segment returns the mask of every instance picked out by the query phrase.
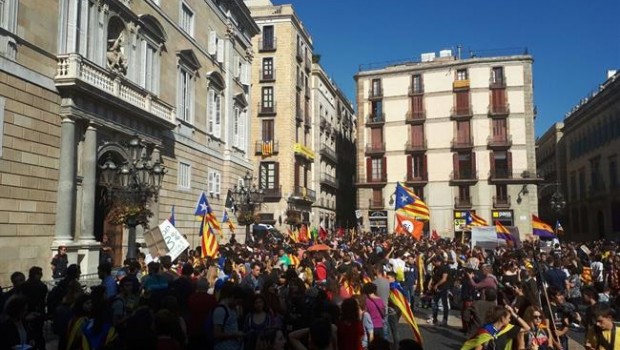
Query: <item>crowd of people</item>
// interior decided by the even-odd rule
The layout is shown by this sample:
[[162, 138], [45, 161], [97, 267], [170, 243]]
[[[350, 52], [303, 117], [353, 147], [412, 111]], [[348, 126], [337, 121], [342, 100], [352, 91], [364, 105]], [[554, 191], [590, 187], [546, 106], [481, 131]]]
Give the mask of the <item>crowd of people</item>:
[[220, 246], [218, 257], [200, 258], [200, 249], [187, 251], [174, 260], [167, 256], [146, 263], [143, 253], [116, 268], [105, 258], [97, 269], [101, 284], [87, 288], [81, 283], [79, 266], [68, 262], [62, 246], [50, 264], [57, 283], [51, 289], [41, 281], [43, 269], [33, 266], [26, 277], [21, 271], [11, 274], [12, 288], [0, 296], [0, 350], [25, 345], [38, 349], [46, 349], [44, 325], [50, 322], [58, 340], [58, 349], [212, 349], [216, 350], [319, 349], [422, 349], [423, 344], [413, 339], [403, 339], [398, 326], [402, 311], [389, 296], [392, 289], [401, 290], [414, 314], [427, 307], [431, 308], [428, 324], [447, 328], [451, 309], [460, 309], [461, 331], [464, 335], [463, 349], [568, 349], [567, 331], [574, 326], [586, 329], [586, 349], [620, 349], [614, 318], [620, 306], [620, 245], [610, 242], [590, 242], [583, 245], [564, 243], [542, 250], [537, 243], [526, 241], [518, 247], [500, 246], [492, 250], [469, 247], [466, 242], [443, 239], [418, 241], [409, 236], [346, 232], [324, 240], [321, 246], [310, 243], [294, 243], [288, 238], [240, 244], [233, 240]]

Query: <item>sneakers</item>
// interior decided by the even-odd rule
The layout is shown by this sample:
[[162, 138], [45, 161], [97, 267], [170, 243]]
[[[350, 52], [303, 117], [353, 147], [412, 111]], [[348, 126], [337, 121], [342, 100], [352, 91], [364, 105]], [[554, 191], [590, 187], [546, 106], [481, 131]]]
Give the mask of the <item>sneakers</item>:
[[425, 321], [429, 324], [437, 324], [438, 322], [439, 321], [435, 320], [431, 317], [429, 318]]

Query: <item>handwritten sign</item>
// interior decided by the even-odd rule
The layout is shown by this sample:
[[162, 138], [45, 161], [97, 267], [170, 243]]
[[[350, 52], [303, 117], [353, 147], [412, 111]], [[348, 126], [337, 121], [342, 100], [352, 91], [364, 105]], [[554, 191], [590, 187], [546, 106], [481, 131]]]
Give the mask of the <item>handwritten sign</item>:
[[174, 260], [184, 251], [190, 246], [189, 242], [185, 239], [177, 229], [167, 220], [166, 220], [159, 225], [159, 226], [163, 239], [166, 245], [168, 250], [167, 254]]

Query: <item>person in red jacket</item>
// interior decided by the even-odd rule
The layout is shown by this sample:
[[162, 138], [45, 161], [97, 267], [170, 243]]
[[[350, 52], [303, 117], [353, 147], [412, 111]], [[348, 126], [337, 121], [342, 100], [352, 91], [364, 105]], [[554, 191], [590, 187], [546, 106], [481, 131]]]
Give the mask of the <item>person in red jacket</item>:
[[324, 283], [327, 279], [328, 272], [327, 267], [325, 263], [325, 258], [323, 254], [319, 253], [315, 256], [315, 280], [317, 284], [320, 283]]

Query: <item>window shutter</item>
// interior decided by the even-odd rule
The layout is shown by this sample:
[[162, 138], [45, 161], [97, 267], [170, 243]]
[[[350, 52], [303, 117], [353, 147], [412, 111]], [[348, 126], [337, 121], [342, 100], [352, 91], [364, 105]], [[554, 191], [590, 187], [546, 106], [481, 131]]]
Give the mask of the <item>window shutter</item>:
[[242, 84], [245, 85], [249, 85], [250, 77], [250, 66], [248, 63], [244, 62], [243, 62], [241, 66], [241, 75], [240, 79]]
[[234, 132], [233, 137], [233, 145], [237, 147], [240, 147], [240, 140], [241, 126], [241, 122], [240, 118], [241, 118], [238, 108], [234, 108], [234, 117], [233, 124], [234, 122], [233, 129]]
[[208, 127], [208, 133], [211, 134], [214, 132], [214, 117], [215, 119], [214, 110], [214, 106], [215, 100], [214, 102], [215, 95], [214, 91], [210, 88], [208, 91], [207, 111]]
[[491, 173], [491, 177], [494, 177], [495, 175], [495, 165], [494, 156], [494, 152], [491, 151], [489, 154], [490, 166]]
[[387, 181], [387, 159], [388, 158], [384, 157], [382, 159], [382, 179], [380, 180], [384, 181], [382, 182]]
[[208, 53], [211, 55], [215, 55], [217, 50], [217, 36], [215, 31], [210, 31], [209, 34], [209, 38]]
[[218, 91], [218, 94], [215, 94], [214, 113], [214, 135], [218, 138], [222, 137], [221, 136], [221, 112], [222, 108], [221, 103], [221, 97]]
[[181, 105], [183, 97], [183, 89], [182, 85], [183, 79], [182, 80], [183, 71], [179, 68], [177, 75], [177, 91], [176, 95], [177, 95], [176, 101], [177, 99], [176, 107], [177, 105], [176, 111], [177, 109], [177, 118], [179, 119], [183, 119], [184, 109]]
[[244, 112], [239, 112], [239, 130], [238, 128], [239, 136], [239, 148], [244, 151], [246, 151], [246, 118], [247, 114]]
[[422, 172], [422, 176], [424, 180], [427, 180], [428, 178], [427, 159], [427, 155], [425, 153], [423, 156]]
[[220, 194], [221, 182], [221, 175], [220, 173], [216, 173], [215, 176], [215, 193], [219, 195]]
[[511, 152], [507, 152], [507, 165], [508, 175], [511, 179], [512, 177], [512, 154]]
[[460, 178], [459, 165], [459, 155], [458, 153], [454, 153], [453, 156], [453, 175], [454, 173], [453, 179], [458, 179]]
[[413, 173], [411, 167], [413, 164], [411, 157], [412, 156], [407, 156], [407, 180], [411, 180], [412, 179], [412, 175]]
[[214, 172], [211, 172], [211, 170], [208, 174], [208, 189], [210, 193], [213, 193], [214, 191]]
[[476, 159], [476, 154], [477, 153], [473, 152], [471, 154], [471, 161], [472, 165], [471, 166], [472, 175], [475, 179], [476, 177], [477, 168]]
[[367, 157], [366, 160], [366, 174], [367, 182], [371, 182], [373, 180], [372, 177], [372, 159], [369, 157]]
[[274, 188], [279, 188], [279, 162], [275, 162], [274, 167]]
[[225, 62], [224, 61], [224, 40], [223, 40], [219, 38], [217, 40], [217, 61], [221, 63]]

